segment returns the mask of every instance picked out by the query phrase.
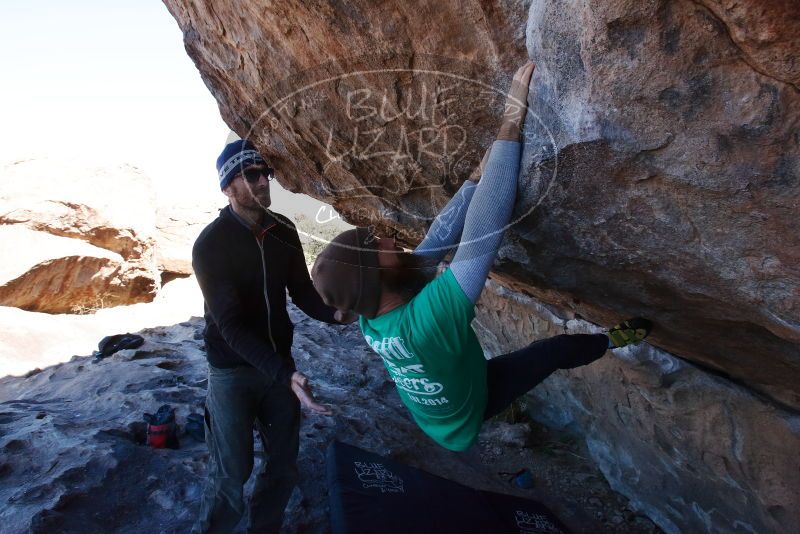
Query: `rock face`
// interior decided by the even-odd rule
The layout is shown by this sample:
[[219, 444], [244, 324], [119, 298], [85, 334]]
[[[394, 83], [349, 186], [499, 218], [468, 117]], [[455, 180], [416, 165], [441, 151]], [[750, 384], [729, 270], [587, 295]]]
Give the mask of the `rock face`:
[[[303, 5], [164, 0], [184, 32], [186, 47], [232, 129], [254, 141], [276, 164], [282, 184], [330, 203], [351, 222], [398, 234], [408, 245], [418, 241], [431, 218], [469, 173], [493, 137], [509, 75], [527, 55], [538, 63], [532, 84], [516, 215], [494, 275], [509, 288], [558, 308], [563, 317], [582, 316], [597, 324], [610, 324], [625, 316], [644, 315], [658, 323], [651, 343], [688, 361], [691, 372], [648, 371], [655, 405], [681, 390], [669, 411], [691, 428], [667, 455], [672, 434], [647, 434], [651, 407], [627, 405], [626, 396], [638, 390], [632, 376], [642, 377], [640, 363], [619, 361], [623, 380], [601, 381], [585, 398], [585, 409], [611, 414], [612, 404], [641, 424], [581, 424], [591, 444], [612, 436], [621, 443], [613, 454], [594, 446], [594, 456], [623, 491], [658, 510], [661, 528], [690, 530], [704, 522], [766, 530], [798, 523], [790, 505], [773, 490], [782, 484], [800, 494], [790, 468], [770, 479], [755, 456], [739, 456], [740, 445], [708, 447], [701, 436], [724, 428], [763, 449], [759, 454], [784, 458], [784, 445], [798, 432], [792, 418], [800, 408], [800, 222], [800, 81], [797, 1], [575, 0], [544, 2], [432, 2], [419, 4], [319, 1]], [[700, 498], [656, 502], [648, 497], [661, 478], [653, 466], [631, 477], [626, 462], [635, 456], [640, 462], [685, 474], [705, 462], [715, 474], [707, 485], [689, 475]], [[732, 426], [701, 409], [724, 396], [721, 384], [746, 390], [724, 404], [733, 419], [745, 419], [744, 426]], [[722, 479], [740, 481], [739, 506], [713, 501]], [[523, 343], [536, 332], [510, 329], [506, 343]], [[581, 384], [567, 380], [560, 387], [564, 395], [578, 396]], [[504, 339], [504, 329], [498, 322], [485, 335]], [[704, 389], [695, 396], [686, 394], [689, 383]]]
[[383, 210], [382, 227], [419, 237], [435, 212], [480, 160], [496, 129], [508, 75], [524, 57], [525, 3], [511, 1], [494, 4], [442, 2], [402, 5], [355, 1], [339, 7], [332, 3], [275, 4], [268, 8], [259, 3], [192, 2], [166, 1], [184, 32], [186, 48], [214, 96], [227, 123], [242, 137], [253, 139], [279, 170], [279, 182], [291, 191], [302, 191], [331, 204], [351, 222], [368, 223], [377, 221]]
[[[796, 451], [800, 450], [800, 416], [765, 402], [746, 388], [706, 372], [662, 350], [645, 344], [611, 352], [591, 366], [557, 373], [533, 390], [527, 401], [528, 412], [539, 421], [553, 426], [572, 428], [587, 436], [589, 451], [615, 489], [631, 497], [634, 504], [668, 532], [790, 532], [800, 521], [800, 479]], [[486, 349], [494, 356], [524, 347], [527, 340], [565, 333], [592, 333], [602, 329], [532, 299], [512, 292], [497, 283], [490, 283], [483, 295], [476, 325]]]
[[469, 173], [493, 135], [507, 75], [523, 57], [521, 31], [527, 14], [527, 53], [538, 61], [531, 92], [518, 215], [501, 270], [522, 287], [547, 301], [559, 301], [601, 324], [621, 315], [644, 314], [659, 322], [655, 344], [722, 372], [797, 409], [800, 405], [797, 380], [800, 366], [800, 317], [798, 222], [798, 76], [794, 58], [798, 54], [796, 3], [711, 3], [649, 1], [536, 2], [529, 10], [515, 2], [431, 3], [420, 8], [349, 1], [343, 8], [321, 1], [309, 6], [167, 0], [166, 4], [185, 32], [186, 46], [233, 130], [256, 141], [281, 170], [279, 181], [329, 202], [352, 221], [396, 232], [412, 243], [456, 186]]
[[[645, 314], [659, 323], [655, 344], [721, 372], [796, 409], [800, 407], [800, 262], [800, 220], [797, 216], [800, 193], [800, 79], [795, 62], [800, 46], [796, 38], [800, 9], [796, 2], [744, 2], [729, 8], [719, 2], [641, 2], [539, 3], [532, 5], [527, 29], [529, 54], [541, 63], [533, 109], [555, 135], [559, 147], [558, 172], [537, 211], [518, 227], [521, 251], [510, 255], [509, 272], [529, 285], [556, 290], [581, 304], [572, 307], [601, 325], [620, 315]], [[742, 12], [762, 14], [744, 18]]]
[[113, 169], [91, 169], [41, 160], [14, 162], [0, 169], [4, 183], [0, 204], [0, 236], [4, 249], [10, 251], [0, 272], [0, 305], [52, 313], [87, 312], [105, 307], [151, 301], [160, 287], [160, 277], [155, 258], [153, 191], [149, 179], [135, 168], [125, 166]]

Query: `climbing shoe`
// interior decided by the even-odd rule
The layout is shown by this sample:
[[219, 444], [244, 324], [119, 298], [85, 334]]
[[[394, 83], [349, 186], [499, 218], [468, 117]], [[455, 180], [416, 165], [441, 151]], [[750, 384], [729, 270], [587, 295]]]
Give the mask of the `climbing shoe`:
[[652, 328], [652, 323], [645, 318], [635, 318], [626, 320], [610, 329], [607, 334], [615, 348], [623, 347], [631, 344], [638, 343], [648, 336]]

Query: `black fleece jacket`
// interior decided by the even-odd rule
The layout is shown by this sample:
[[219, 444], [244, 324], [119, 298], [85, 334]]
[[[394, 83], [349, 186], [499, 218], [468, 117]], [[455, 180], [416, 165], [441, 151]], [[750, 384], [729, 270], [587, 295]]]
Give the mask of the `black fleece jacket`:
[[204, 333], [209, 364], [218, 368], [228, 368], [245, 365], [251, 365], [271, 381], [288, 384], [295, 368], [291, 353], [293, 327], [286, 309], [286, 292], [287, 288], [294, 304], [312, 318], [333, 324], [335, 309], [325, 305], [311, 283], [297, 231], [292, 222], [282, 215], [268, 211], [262, 228], [248, 229], [227, 206], [221, 210], [219, 216], [203, 230], [193, 246], [192, 265], [204, 297], [206, 326]]

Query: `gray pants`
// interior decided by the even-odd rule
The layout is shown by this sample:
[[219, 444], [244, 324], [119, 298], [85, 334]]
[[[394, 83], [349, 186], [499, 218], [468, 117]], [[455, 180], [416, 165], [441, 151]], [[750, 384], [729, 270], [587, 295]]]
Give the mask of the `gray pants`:
[[208, 392], [206, 402], [206, 440], [209, 451], [208, 478], [201, 505], [200, 517], [193, 532], [228, 533], [238, 524], [244, 512], [243, 487], [251, 473], [254, 461], [253, 428], [255, 424], [264, 445], [267, 461], [257, 475], [249, 509], [248, 532], [278, 532], [281, 526], [285, 507], [297, 482], [296, 463], [299, 441], [300, 407], [298, 400], [289, 387], [280, 385], [267, 386], [264, 378], [252, 367], [221, 369], [209, 366]]

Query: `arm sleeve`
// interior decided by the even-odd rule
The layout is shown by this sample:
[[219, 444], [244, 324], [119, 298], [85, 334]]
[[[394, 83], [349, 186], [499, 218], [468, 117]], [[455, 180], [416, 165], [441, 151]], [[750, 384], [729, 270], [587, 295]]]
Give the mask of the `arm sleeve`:
[[483, 177], [477, 187], [473, 199], [467, 211], [460, 244], [451, 264], [452, 273], [469, 300], [474, 304], [480, 295], [501, 243], [506, 226], [510, 220], [516, 198], [517, 181], [519, 172], [520, 142], [499, 140], [494, 142], [490, 157]]
[[416, 248], [413, 253], [430, 259], [433, 263], [437, 263], [443, 259], [447, 253], [452, 250], [463, 230], [466, 213], [477, 186], [474, 182], [467, 180], [448, 203], [444, 206], [431, 225], [424, 239]]
[[224, 266], [220, 261], [218, 254], [200, 249], [196, 245], [193, 251], [192, 265], [208, 309], [226, 343], [238, 354], [267, 378], [278, 383], [289, 384], [294, 368], [288, 359], [283, 358], [277, 353], [266, 338], [247, 326], [242, 317], [242, 307], [237, 289], [231, 280], [230, 275], [226, 276]]
[[289, 260], [289, 276], [287, 284], [292, 302], [300, 308], [305, 314], [314, 319], [331, 324], [340, 324], [334, 318], [335, 308], [326, 305], [312, 284], [301, 243], [296, 230], [292, 227], [292, 233], [289, 244], [292, 256]]

